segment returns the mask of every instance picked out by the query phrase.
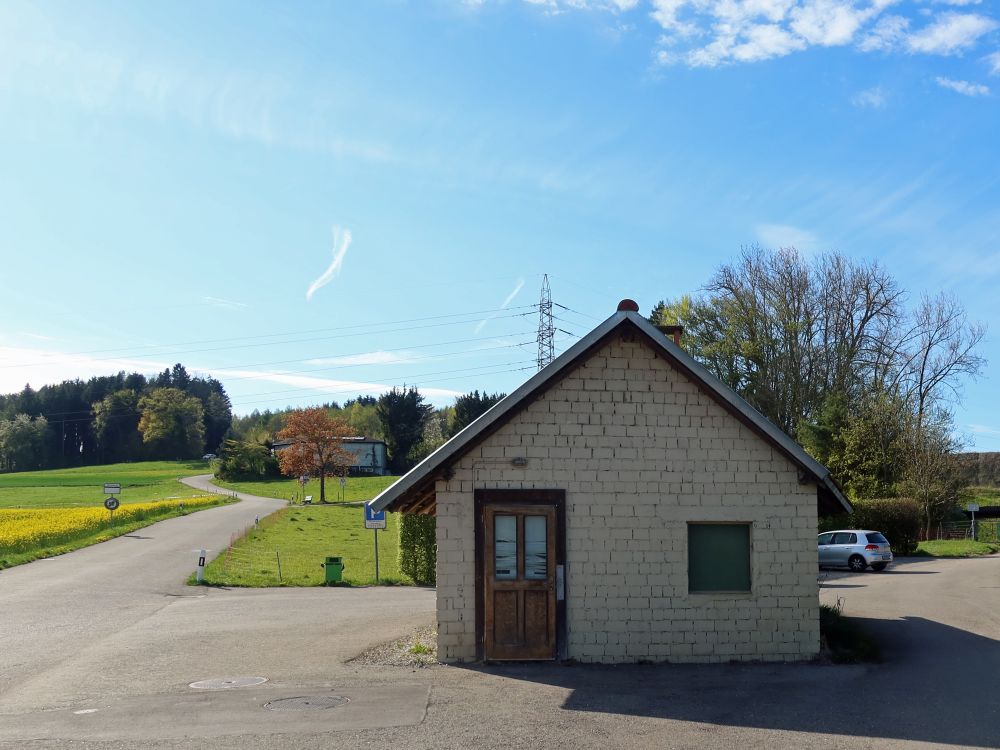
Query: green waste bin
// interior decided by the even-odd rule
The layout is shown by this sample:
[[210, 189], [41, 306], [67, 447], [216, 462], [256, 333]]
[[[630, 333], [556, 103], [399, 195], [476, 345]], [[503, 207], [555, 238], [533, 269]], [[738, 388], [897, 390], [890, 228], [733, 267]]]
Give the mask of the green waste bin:
[[343, 558], [339, 557], [327, 556], [323, 565], [325, 572], [325, 584], [338, 583], [342, 581], [342, 575], [344, 568]]

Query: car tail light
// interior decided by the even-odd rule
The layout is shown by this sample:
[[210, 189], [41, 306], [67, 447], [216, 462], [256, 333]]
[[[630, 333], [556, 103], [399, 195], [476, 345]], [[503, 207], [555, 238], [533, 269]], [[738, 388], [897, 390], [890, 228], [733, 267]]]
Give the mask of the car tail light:
[[866, 551], [877, 551], [881, 548], [876, 544], [867, 544], [865, 548]]

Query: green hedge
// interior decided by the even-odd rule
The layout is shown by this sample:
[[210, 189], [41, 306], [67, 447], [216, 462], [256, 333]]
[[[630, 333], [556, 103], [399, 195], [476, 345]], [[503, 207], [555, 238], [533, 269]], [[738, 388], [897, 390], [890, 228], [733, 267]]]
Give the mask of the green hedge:
[[891, 543], [895, 554], [906, 555], [916, 552], [920, 531], [922, 518], [920, 505], [914, 500], [906, 498], [892, 498], [860, 501], [853, 501], [854, 511], [850, 515], [844, 514], [820, 519], [819, 532], [837, 529], [867, 529], [882, 532]]
[[991, 520], [981, 521], [977, 520], [977, 540], [981, 542], [991, 542], [993, 543], [1000, 542], [1000, 522], [990, 519]]
[[408, 576], [419, 585], [436, 585], [436, 517], [427, 515], [402, 514], [398, 526], [399, 531], [398, 560], [400, 572]]

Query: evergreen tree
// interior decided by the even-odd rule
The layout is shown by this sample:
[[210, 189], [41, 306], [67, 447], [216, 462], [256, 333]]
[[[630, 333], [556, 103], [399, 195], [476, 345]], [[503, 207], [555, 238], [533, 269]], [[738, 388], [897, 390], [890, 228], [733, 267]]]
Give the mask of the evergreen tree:
[[388, 449], [390, 470], [401, 475], [411, 467], [410, 451], [422, 440], [425, 424], [434, 408], [423, 403], [423, 398], [416, 388], [402, 389], [395, 388], [378, 398], [377, 413]]
[[454, 418], [449, 435], [453, 436], [470, 424], [504, 398], [507, 394], [501, 393], [488, 394], [484, 392], [481, 396], [479, 391], [475, 390], [456, 399], [454, 410]]

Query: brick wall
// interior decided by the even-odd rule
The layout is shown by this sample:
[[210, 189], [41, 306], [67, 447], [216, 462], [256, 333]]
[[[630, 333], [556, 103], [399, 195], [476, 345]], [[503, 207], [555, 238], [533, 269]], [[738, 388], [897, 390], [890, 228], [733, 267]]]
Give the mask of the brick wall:
[[[439, 653], [447, 661], [473, 660], [476, 655], [475, 608], [474, 488], [566, 490], [568, 656], [586, 662], [777, 660], [812, 658], [819, 649], [816, 531], [817, 505], [815, 485], [799, 485], [796, 467], [643, 344], [615, 338], [456, 463], [453, 479], [437, 483]], [[687, 572], [687, 521], [727, 521], [752, 523], [752, 593], [741, 595], [689, 594]], [[526, 467], [512, 467], [510, 458], [526, 456]]]

